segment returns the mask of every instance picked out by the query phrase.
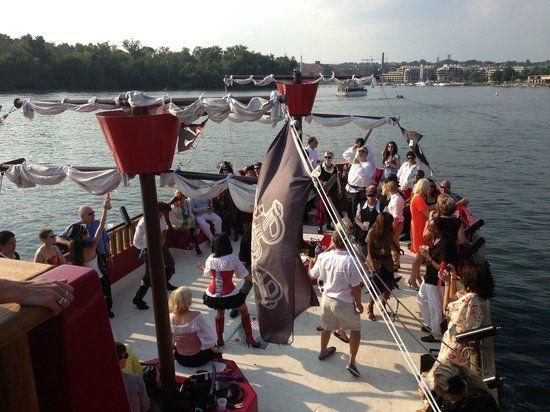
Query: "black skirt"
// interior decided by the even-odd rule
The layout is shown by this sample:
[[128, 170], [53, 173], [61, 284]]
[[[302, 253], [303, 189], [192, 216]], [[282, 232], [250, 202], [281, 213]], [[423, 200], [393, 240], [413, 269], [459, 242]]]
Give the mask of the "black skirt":
[[386, 269], [383, 264], [377, 272], [378, 276], [373, 275], [373, 282], [379, 293], [383, 293], [387, 291], [388, 287], [391, 291], [394, 287], [394, 273]]
[[179, 354], [177, 351], [174, 351], [174, 355], [177, 362], [181, 365], [185, 367], [197, 367], [202, 366], [212, 360], [221, 359], [222, 355], [213, 351], [212, 349], [206, 349], [198, 352], [197, 354], [189, 356]]
[[223, 297], [214, 297], [210, 296], [205, 293], [203, 295], [203, 303], [207, 306], [212, 309], [221, 310], [233, 309], [242, 306], [245, 301], [246, 296], [239, 291], [237, 294], [231, 296]]

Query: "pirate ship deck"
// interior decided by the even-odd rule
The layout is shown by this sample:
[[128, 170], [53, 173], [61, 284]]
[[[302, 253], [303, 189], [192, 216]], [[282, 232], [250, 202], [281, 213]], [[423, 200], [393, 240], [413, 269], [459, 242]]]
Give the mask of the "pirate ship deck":
[[[237, 322], [227, 320], [225, 356], [237, 362], [258, 394], [260, 410], [376, 410], [412, 410], [418, 407], [417, 382], [413, 376], [418, 369], [420, 355], [426, 351], [416, 344], [419, 325], [412, 316], [401, 311], [393, 323], [388, 321], [369, 322], [363, 314], [363, 339], [358, 358], [358, 366], [362, 374], [361, 379], [354, 379], [344, 370], [346, 346], [333, 338], [340, 355], [324, 362], [318, 361], [319, 338], [316, 329], [320, 313], [318, 307], [310, 307], [295, 318], [291, 345], [268, 344], [263, 349], [250, 349], [246, 347]], [[144, 267], [137, 267], [137, 251], [131, 245], [133, 227], [121, 225], [111, 231], [115, 257], [112, 276], [116, 316], [111, 325], [118, 339], [130, 343], [141, 360], [161, 357], [161, 383], [169, 388], [174, 378], [167, 321], [166, 290], [161, 267], [154, 257], [154, 243], [160, 257], [160, 243], [158, 223], [156, 216], [156, 193], [154, 173], [167, 170], [171, 164], [170, 150], [166, 150], [157, 160], [163, 165], [156, 169], [138, 170], [120, 164], [132, 158], [132, 147], [118, 147], [109, 134], [108, 125], [102, 125], [120, 170], [129, 174], [141, 173], [140, 177], [149, 243], [154, 311], [137, 311], [130, 302]], [[220, 121], [232, 115], [237, 121], [250, 120], [274, 121], [283, 119], [277, 112], [279, 97], [272, 95], [269, 101], [257, 100], [245, 107], [230, 96], [215, 102], [200, 98], [195, 102], [151, 98], [140, 93], [128, 93], [130, 115], [115, 116], [145, 121], [155, 115], [147, 112], [147, 107], [166, 109], [184, 125], [189, 125], [206, 113]], [[296, 107], [291, 94], [299, 93], [301, 79], [295, 79], [293, 84], [278, 85], [280, 93], [286, 95], [286, 105], [298, 129], [301, 125], [303, 115], [308, 115], [307, 120], [333, 127], [353, 123], [366, 130], [388, 124], [399, 124], [397, 118], [366, 116], [310, 114], [315, 92], [310, 96], [310, 107], [293, 113]], [[177, 271], [172, 283], [192, 285], [195, 307], [211, 318], [215, 315], [201, 304], [200, 297], [208, 282], [195, 266], [201, 260], [189, 252], [173, 249]], [[86, 102], [20, 102], [25, 114], [30, 118], [34, 111], [44, 114], [57, 114], [66, 110], [91, 111], [102, 108], [119, 107], [120, 102], [90, 100]], [[32, 181], [41, 173], [37, 180], [60, 179], [68, 176], [85, 187], [89, 179], [79, 179], [76, 168], [18, 168], [7, 165], [7, 176], [12, 182]], [[484, 369], [487, 376], [493, 376], [492, 340], [488, 338], [472, 348], [472, 362]], [[97, 187], [85, 189], [98, 194], [107, 192], [123, 180], [116, 169], [108, 172], [95, 169], [109, 182], [93, 180]], [[395, 293], [408, 308], [416, 308], [415, 292], [401, 288]], [[407, 131], [400, 127], [405, 137], [421, 158], [425, 159], [418, 144], [419, 134]], [[407, 273], [410, 267], [410, 257], [403, 260], [401, 272]], [[251, 293], [249, 307], [254, 317], [258, 315]], [[174, 129], [174, 119], [166, 118], [170, 128]]]
[[[365, 312], [361, 319], [363, 336], [357, 360], [361, 376], [358, 380], [345, 371], [348, 346], [333, 336], [330, 344], [338, 348], [338, 355], [321, 363], [317, 358], [320, 344], [319, 333], [316, 329], [320, 319], [320, 307], [312, 307], [295, 319], [292, 345], [263, 344], [261, 349], [248, 348], [244, 342], [244, 334], [239, 320], [226, 317], [224, 356], [236, 362], [252, 385], [258, 397], [258, 411], [365, 411], [400, 411], [415, 410], [419, 405], [416, 382], [407, 371], [407, 365], [380, 316], [376, 322], [367, 319]], [[130, 303], [145, 267], [140, 267], [113, 285], [116, 317], [110, 321], [118, 340], [129, 343], [139, 359], [150, 359], [158, 357], [152, 311], [139, 311]], [[202, 295], [209, 282], [195, 266], [205, 259], [189, 251], [172, 248], [177, 270], [171, 282], [178, 285], [190, 285], [193, 292], [193, 307], [206, 315], [213, 325], [215, 313], [202, 303]], [[417, 364], [423, 351], [402, 327], [397, 327]], [[415, 292], [401, 284], [401, 289], [396, 291], [396, 295], [409, 307], [416, 307]], [[398, 317], [416, 337], [420, 337], [419, 325], [402, 309], [398, 313]], [[257, 316], [253, 297], [250, 293], [247, 303], [257, 329]], [[408, 255], [404, 257], [400, 274], [409, 274], [412, 260]], [[192, 370], [176, 365], [176, 373], [189, 374]], [[316, 233], [316, 228], [305, 226], [305, 232]], [[395, 308], [395, 299], [389, 305]]]

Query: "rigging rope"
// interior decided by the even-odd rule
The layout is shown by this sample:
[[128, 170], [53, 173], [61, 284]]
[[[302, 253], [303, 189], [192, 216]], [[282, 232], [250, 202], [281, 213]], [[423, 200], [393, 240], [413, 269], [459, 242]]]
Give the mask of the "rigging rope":
[[420, 373], [413, 360], [408, 350], [380, 299], [368, 275], [363, 263], [360, 260], [348, 236], [331, 200], [326, 193], [318, 178], [314, 176], [312, 166], [306, 159], [301, 146], [298, 133], [294, 125], [290, 123], [293, 134], [293, 140], [304, 166], [308, 172], [320, 197], [326, 208], [332, 221], [338, 229], [343, 240], [347, 250], [353, 257], [352, 262], [362, 277], [369, 292], [375, 298], [375, 302], [390, 333], [395, 341], [407, 364], [410, 370], [426, 397], [433, 410], [437, 412], [442, 412], [426, 383], [420, 376]]

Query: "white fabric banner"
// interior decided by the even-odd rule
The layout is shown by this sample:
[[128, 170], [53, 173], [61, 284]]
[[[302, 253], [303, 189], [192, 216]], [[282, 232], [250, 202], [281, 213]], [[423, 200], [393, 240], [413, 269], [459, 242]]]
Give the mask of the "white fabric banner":
[[265, 123], [270, 123], [274, 125], [284, 118], [278, 92], [272, 91], [269, 100], [257, 97], [255, 97], [246, 105], [234, 98], [229, 94], [221, 98], [209, 98], [201, 96], [197, 101], [190, 105], [182, 108], [172, 103], [168, 104], [168, 109], [171, 114], [175, 116], [184, 124], [190, 124], [194, 122], [204, 115], [208, 115], [212, 121], [219, 123], [228, 118], [234, 122], [240, 123], [246, 121], [259, 121]]
[[170, 113], [175, 116], [183, 123], [187, 125], [192, 123], [204, 115], [208, 115], [213, 121], [218, 123], [227, 119], [239, 123], [246, 121], [257, 121], [268, 124], [275, 124], [284, 118], [278, 91], [272, 91], [269, 100], [257, 97], [253, 98], [246, 106], [230, 94], [221, 98], [208, 98], [201, 96], [193, 103], [184, 107], [180, 107], [171, 102], [169, 96], [164, 96], [160, 98], [151, 97], [140, 91], [129, 91], [114, 99], [115, 104], [99, 104], [97, 96], [91, 97], [86, 104], [79, 105], [67, 103], [67, 99], [52, 101], [32, 101], [28, 98], [24, 99], [22, 106], [23, 116], [29, 119], [33, 119], [35, 113], [46, 115], [57, 115], [69, 110], [80, 112], [92, 112], [98, 110], [115, 109], [120, 107], [120, 99], [125, 98], [131, 107], [141, 107], [158, 105], [162, 108], [167, 106]]
[[30, 188], [39, 185], [53, 185], [61, 183], [67, 177], [84, 189], [92, 194], [103, 195], [116, 189], [122, 183], [127, 184], [127, 176], [120, 173], [116, 168], [93, 171], [83, 171], [75, 168], [69, 165], [63, 166], [55, 166], [36, 164], [24, 164], [13, 165], [4, 173], [9, 181], [21, 188]]
[[350, 115], [351, 116], [339, 117], [330, 117], [320, 116], [313, 114], [309, 114], [305, 119], [308, 124], [309, 124], [313, 121], [318, 124], [325, 127], [340, 127], [352, 123], [364, 130], [369, 130], [386, 125], [386, 124], [395, 125], [396, 123], [392, 118], [388, 117], [380, 119], [372, 119]]
[[[371, 84], [375, 85], [376, 81], [374, 75], [356, 78], [354, 74], [351, 79], [345, 80], [341, 80], [336, 77], [334, 71], [330, 77], [326, 77], [322, 74], [319, 74], [319, 78], [313, 81], [327, 84], [331, 83], [342, 84], [345, 82], [350, 82], [355, 83], [358, 85]], [[265, 86], [275, 82], [277, 82], [274, 75], [272, 73], [260, 80], [255, 80], [252, 74], [249, 78], [243, 79], [235, 79], [233, 75], [228, 76], [224, 77], [223, 81], [226, 86], [230, 86], [234, 84], [238, 84], [243, 85], [252, 83], [257, 86]]]
[[257, 186], [245, 183], [232, 178], [232, 175], [228, 175], [223, 179], [216, 181], [206, 182], [202, 180], [185, 178], [175, 173], [166, 173], [160, 175], [160, 186], [165, 185], [178, 188], [182, 193], [190, 198], [200, 200], [204, 200], [213, 198], [221, 194], [224, 190], [228, 189], [233, 200], [238, 209], [245, 212], [252, 213], [253, 211], [255, 195]]
[[66, 102], [66, 98], [56, 101], [39, 101], [41, 100], [32, 101], [28, 98], [24, 99], [22, 106], [23, 116], [32, 120], [35, 112], [44, 115], [56, 115], [64, 112], [68, 110], [87, 113], [97, 110], [101, 110], [117, 108], [119, 107], [119, 97], [115, 98], [115, 106], [108, 104], [98, 104], [98, 96], [94, 96], [89, 99], [87, 103], [80, 105], [69, 103]]

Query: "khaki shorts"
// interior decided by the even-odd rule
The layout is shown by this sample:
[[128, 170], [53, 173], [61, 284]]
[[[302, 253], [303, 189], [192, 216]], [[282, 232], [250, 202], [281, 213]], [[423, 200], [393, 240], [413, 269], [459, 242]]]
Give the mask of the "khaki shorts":
[[355, 310], [354, 302], [345, 302], [323, 295], [321, 302], [322, 313], [321, 320], [321, 327], [326, 330], [335, 331], [342, 327], [342, 328], [354, 331], [361, 331], [360, 316]]

